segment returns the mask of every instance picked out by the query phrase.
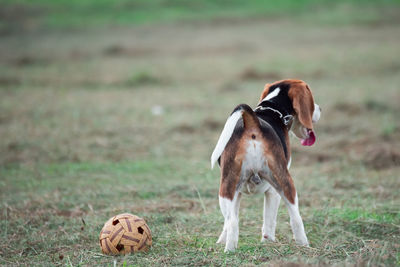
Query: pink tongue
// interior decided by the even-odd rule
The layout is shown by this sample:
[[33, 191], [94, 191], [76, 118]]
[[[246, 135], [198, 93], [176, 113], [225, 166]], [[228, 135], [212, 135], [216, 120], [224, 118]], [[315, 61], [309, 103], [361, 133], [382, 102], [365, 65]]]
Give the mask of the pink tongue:
[[316, 137], [313, 131], [312, 130], [308, 130], [309, 137], [307, 139], [303, 139], [301, 140], [301, 144], [304, 146], [311, 146], [315, 143]]

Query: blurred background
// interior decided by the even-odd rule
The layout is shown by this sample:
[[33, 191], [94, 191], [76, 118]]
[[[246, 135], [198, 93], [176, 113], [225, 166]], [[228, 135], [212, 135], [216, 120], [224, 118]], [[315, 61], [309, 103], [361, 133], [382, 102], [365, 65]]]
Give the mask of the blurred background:
[[[97, 235], [104, 221], [118, 212], [127, 211], [144, 215], [155, 235], [155, 248], [145, 257], [132, 259], [140, 264], [175, 265], [192, 263], [195, 259], [204, 264], [258, 264], [264, 262], [296, 261], [309, 263], [370, 262], [379, 265], [399, 263], [399, 212], [400, 120], [400, 2], [396, 0], [318, 1], [314, 0], [250, 1], [119, 0], [58, 0], [0, 0], [0, 186], [2, 228], [0, 254], [2, 264], [26, 263], [25, 255], [35, 262], [86, 264], [111, 260], [97, 254]], [[243, 224], [251, 227], [241, 232], [241, 257], [222, 258], [214, 243], [222, 224], [217, 198], [219, 169], [209, 170], [209, 159], [226, 119], [237, 104], [246, 103], [254, 107], [265, 84], [287, 78], [302, 79], [308, 83], [324, 113], [316, 128], [317, 142], [312, 148], [302, 148], [298, 140], [292, 138], [293, 156], [292, 169], [309, 238], [317, 251], [303, 251], [290, 244], [290, 228], [286, 225], [277, 233], [283, 243], [266, 248], [257, 243], [261, 223], [262, 196], [256, 197], [258, 205], [253, 208], [250, 197], [243, 201]], [[281, 207], [279, 216], [282, 223], [288, 221], [286, 209]], [[181, 229], [174, 238], [167, 233]], [[346, 233], [341, 236], [332, 233]]]

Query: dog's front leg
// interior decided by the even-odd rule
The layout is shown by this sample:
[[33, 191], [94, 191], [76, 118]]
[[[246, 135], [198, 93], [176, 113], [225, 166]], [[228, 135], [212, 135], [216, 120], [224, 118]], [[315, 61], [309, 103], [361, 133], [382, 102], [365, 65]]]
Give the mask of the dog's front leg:
[[261, 242], [264, 242], [268, 240], [271, 241], [275, 241], [275, 234], [277, 215], [281, 197], [280, 196], [272, 186], [268, 191], [265, 192], [264, 201], [263, 224], [262, 231], [262, 235]]
[[221, 210], [224, 216], [225, 221], [223, 230], [217, 242], [218, 243], [223, 243], [225, 240], [225, 252], [233, 251], [237, 248], [239, 233], [239, 209], [241, 196], [241, 192], [235, 192], [234, 198], [232, 200], [220, 196], [220, 204]]

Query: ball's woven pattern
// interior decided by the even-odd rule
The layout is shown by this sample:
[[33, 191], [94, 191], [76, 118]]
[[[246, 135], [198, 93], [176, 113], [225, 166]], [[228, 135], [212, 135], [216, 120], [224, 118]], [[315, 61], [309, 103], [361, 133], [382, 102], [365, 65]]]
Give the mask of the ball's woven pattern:
[[124, 213], [126, 214], [120, 214], [109, 219], [104, 225], [100, 235], [100, 245], [103, 253], [116, 255], [117, 254], [125, 254], [140, 251], [147, 251], [152, 242], [151, 232], [145, 221], [140, 217], [130, 214]]

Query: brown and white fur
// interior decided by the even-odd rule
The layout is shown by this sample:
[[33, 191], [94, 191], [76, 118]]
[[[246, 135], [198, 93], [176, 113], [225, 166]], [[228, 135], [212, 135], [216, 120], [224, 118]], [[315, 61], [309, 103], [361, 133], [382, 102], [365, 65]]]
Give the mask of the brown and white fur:
[[305, 246], [309, 245], [299, 211], [297, 193], [291, 176], [288, 170], [291, 160], [289, 137], [289, 131], [302, 140], [303, 145], [312, 145], [315, 141], [315, 135], [313, 129], [313, 123], [319, 121], [321, 110], [314, 101], [311, 91], [306, 83], [300, 80], [283, 80], [271, 84], [267, 84], [262, 92], [258, 106], [253, 111], [248, 105], [242, 104], [236, 107], [227, 121], [211, 157], [212, 168], [217, 161], [220, 165], [221, 175], [219, 194], [219, 202], [221, 211], [224, 217], [224, 226], [217, 243], [225, 244], [225, 252], [234, 251], [237, 247], [239, 232], [239, 207], [242, 194], [264, 193], [264, 216], [261, 241], [275, 241], [275, 233], [277, 213], [281, 197], [287, 206], [290, 217], [290, 223], [296, 243]]

